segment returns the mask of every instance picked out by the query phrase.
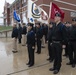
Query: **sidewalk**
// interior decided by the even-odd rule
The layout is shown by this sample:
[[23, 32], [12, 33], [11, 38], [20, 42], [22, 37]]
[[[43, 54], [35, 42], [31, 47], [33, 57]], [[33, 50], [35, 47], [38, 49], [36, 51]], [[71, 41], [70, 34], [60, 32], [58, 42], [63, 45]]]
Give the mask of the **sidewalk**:
[[[42, 49], [42, 53], [43, 54], [39, 55], [35, 53], [35, 65], [33, 67], [29, 68], [28, 67], [26, 64], [28, 61], [28, 55], [27, 48], [25, 45], [24, 47], [20, 45], [18, 45], [18, 53], [17, 54], [13, 54], [12, 51], [12, 39], [10, 38], [6, 38], [8, 39], [4, 38], [2, 39], [1, 37], [0, 40], [0, 75], [53, 75], [53, 72], [49, 71], [49, 68], [51, 68], [53, 64], [54, 63], [50, 63], [47, 61], [45, 60], [48, 58], [48, 54], [47, 45], [45, 46], [47, 47]], [[60, 73], [56, 75], [76, 75], [76, 68], [72, 69], [71, 66], [67, 66], [66, 63], [68, 62], [68, 58], [67, 60], [64, 56], [63, 58], [62, 67], [60, 72], [58, 72]]]

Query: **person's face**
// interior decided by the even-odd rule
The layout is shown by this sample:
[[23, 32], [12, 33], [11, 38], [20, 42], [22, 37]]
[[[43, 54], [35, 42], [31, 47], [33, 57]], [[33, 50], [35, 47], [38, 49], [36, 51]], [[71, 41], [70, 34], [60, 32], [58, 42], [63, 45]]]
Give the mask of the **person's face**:
[[21, 26], [24, 27], [24, 25]]
[[28, 31], [29, 31], [33, 28], [31, 26], [28, 26]]
[[37, 23], [36, 27], [39, 28], [40, 27]]
[[61, 18], [57, 16], [56, 15], [54, 19], [55, 23], [56, 23], [61, 20]]
[[43, 25], [46, 26], [46, 24]]
[[69, 24], [66, 24], [66, 27], [69, 27]]
[[49, 28], [52, 28], [54, 26], [51, 24], [50, 23]]

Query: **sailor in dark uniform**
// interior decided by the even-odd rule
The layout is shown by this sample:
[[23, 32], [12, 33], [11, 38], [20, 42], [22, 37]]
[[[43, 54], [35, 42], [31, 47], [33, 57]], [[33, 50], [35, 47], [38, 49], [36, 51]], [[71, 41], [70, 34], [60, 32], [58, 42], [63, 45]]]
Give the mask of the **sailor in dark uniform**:
[[28, 27], [27, 40], [28, 53], [29, 60], [27, 64], [28, 65], [30, 65], [27, 67], [30, 67], [34, 65], [34, 56], [35, 44], [35, 32], [33, 30], [33, 24], [32, 23], [28, 23]]
[[26, 42], [26, 37], [27, 29], [25, 25], [27, 24], [23, 23], [22, 26], [23, 24], [22, 31], [22, 46], [25, 46]]
[[50, 22], [48, 32], [47, 38], [48, 40], [48, 48], [49, 58], [47, 60], [51, 62], [54, 60], [54, 54], [52, 46], [52, 37], [51, 39], [52, 35], [52, 32], [54, 23], [52, 22]]
[[73, 69], [75, 67], [76, 63], [76, 18], [74, 18], [72, 19], [73, 23], [70, 30], [70, 35], [68, 39], [69, 43], [68, 41], [69, 47], [69, 52], [68, 50], [69, 54], [69, 58], [70, 62], [66, 64], [68, 65], [72, 65]]
[[44, 23], [43, 26], [43, 33], [45, 40], [45, 44], [47, 41], [47, 40], [48, 28], [47, 24]]
[[[69, 33], [71, 26], [70, 22], [65, 22], [65, 24], [67, 32], [67, 39], [68, 39], [70, 34]], [[69, 51], [68, 44], [68, 40], [66, 43], [66, 48], [63, 50], [65, 50], [65, 54], [63, 56], [69, 57], [68, 56], [68, 49]]]
[[13, 40], [13, 51], [11, 52], [15, 53], [19, 52], [17, 50], [17, 44], [18, 32], [17, 25], [15, 23], [13, 26], [12, 36]]
[[18, 38], [19, 44], [21, 44], [22, 34], [22, 29], [21, 24], [19, 24], [18, 31]]
[[36, 31], [36, 35], [37, 47], [37, 52], [36, 53], [40, 54], [41, 52], [41, 44], [43, 35], [43, 31], [41, 25], [40, 27], [40, 23], [36, 23], [36, 28], [37, 26]]
[[50, 68], [50, 71], [55, 71], [52, 73], [56, 74], [60, 71], [62, 59], [62, 45], [63, 39], [65, 42], [66, 38], [66, 29], [65, 25], [62, 24], [61, 19], [61, 14], [60, 13], [56, 13], [55, 16], [55, 21], [56, 25], [54, 25], [52, 36], [52, 44], [54, 52], [55, 57], [54, 58], [54, 63], [53, 68]]

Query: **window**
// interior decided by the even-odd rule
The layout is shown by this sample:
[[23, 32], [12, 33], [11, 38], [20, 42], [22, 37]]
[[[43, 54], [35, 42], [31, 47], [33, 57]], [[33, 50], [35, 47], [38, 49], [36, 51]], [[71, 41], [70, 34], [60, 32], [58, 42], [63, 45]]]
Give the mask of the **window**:
[[71, 17], [76, 17], [76, 12], [72, 12], [70, 13]]
[[27, 4], [26, 1], [27, 0], [22, 0], [22, 7], [23, 7]]
[[27, 4], [25, 3], [23, 3], [22, 6], [23, 7]]

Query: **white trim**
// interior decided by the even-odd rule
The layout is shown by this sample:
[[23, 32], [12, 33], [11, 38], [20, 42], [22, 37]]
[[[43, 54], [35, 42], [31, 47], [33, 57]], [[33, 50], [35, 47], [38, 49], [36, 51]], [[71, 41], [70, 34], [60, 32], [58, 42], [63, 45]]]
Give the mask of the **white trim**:
[[73, 6], [76, 6], [76, 4], [71, 4], [73, 3], [66, 2], [59, 0], [52, 0], [54, 1], [62, 3]]
[[[66, 8], [60, 7], [60, 8], [64, 10], [76, 12], [76, 10]], [[49, 7], [51, 6], [46, 4], [42, 4], [38, 6], [45, 6]]]
[[46, 4], [41, 4], [37, 6], [39, 6], [39, 7], [43, 6], [50, 7], [50, 5]]
[[[76, 6], [76, 4], [71, 3], [59, 0], [52, 0], [54, 1], [66, 4], [73, 6]], [[37, 2], [39, 0], [36, 0], [33, 2]]]
[[76, 10], [74, 10], [66, 8], [61, 7], [59, 8], [64, 10], [76, 12]]

